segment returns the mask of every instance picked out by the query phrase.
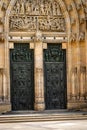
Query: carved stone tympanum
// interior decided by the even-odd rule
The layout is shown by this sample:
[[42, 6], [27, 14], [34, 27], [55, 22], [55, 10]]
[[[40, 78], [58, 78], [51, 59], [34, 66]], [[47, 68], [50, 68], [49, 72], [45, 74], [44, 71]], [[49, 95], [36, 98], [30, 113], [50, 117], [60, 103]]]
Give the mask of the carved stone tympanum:
[[61, 10], [57, 1], [53, 0], [54, 1], [46, 0], [48, 1], [44, 0], [40, 0], [42, 1], [36, 0], [38, 1], [32, 0], [34, 1], [28, 0], [17, 0], [17, 1], [14, 6], [12, 11], [11, 14], [9, 21], [10, 31], [34, 31], [38, 28], [41, 31], [47, 31], [64, 32], [65, 30], [65, 21], [62, 15], [62, 14]]

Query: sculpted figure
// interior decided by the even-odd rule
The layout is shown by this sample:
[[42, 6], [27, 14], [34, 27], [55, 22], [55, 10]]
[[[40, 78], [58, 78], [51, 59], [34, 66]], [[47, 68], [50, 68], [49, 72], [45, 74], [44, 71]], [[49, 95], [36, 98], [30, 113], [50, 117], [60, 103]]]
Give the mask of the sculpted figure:
[[35, 34], [34, 40], [37, 41], [41, 41], [42, 39], [42, 34], [38, 29]]
[[72, 33], [70, 39], [71, 42], [75, 42], [76, 40], [76, 33]]
[[27, 14], [31, 12], [31, 4], [28, 0], [25, 5], [26, 12]]
[[84, 32], [80, 32], [79, 41], [84, 41], [85, 39], [85, 33]]
[[20, 10], [20, 6], [19, 2], [17, 2], [16, 7], [16, 13], [18, 13], [19, 15]]
[[43, 15], [45, 14], [44, 9], [44, 5], [42, 3], [40, 6], [40, 14]]
[[57, 3], [56, 7], [56, 11], [57, 15], [61, 15], [61, 12], [59, 4]]
[[52, 3], [50, 2], [48, 2], [48, 15], [52, 15], [52, 11], [51, 7]]
[[24, 2], [21, 2], [21, 6], [20, 11], [21, 14], [24, 14], [25, 10], [24, 6]]
[[40, 10], [39, 6], [40, 5], [35, 2], [33, 6], [33, 13], [31, 14], [38, 15], [39, 15]]
[[40, 30], [44, 30], [44, 25], [45, 27], [44, 22], [41, 18], [41, 20], [39, 20], [39, 28]]
[[55, 1], [52, 5], [53, 16], [54, 15], [56, 15], [56, 3]]
[[48, 15], [48, 7], [47, 2], [45, 2], [44, 7], [45, 15]]

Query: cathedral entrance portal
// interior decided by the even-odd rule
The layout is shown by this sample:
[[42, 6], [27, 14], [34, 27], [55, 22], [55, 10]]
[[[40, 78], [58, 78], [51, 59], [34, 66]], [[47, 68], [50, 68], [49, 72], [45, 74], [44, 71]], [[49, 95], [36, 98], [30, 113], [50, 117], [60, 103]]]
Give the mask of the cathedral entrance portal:
[[29, 48], [29, 44], [25, 43], [26, 44], [22, 43], [21, 44], [19, 43], [15, 43], [14, 46], [14, 50], [13, 48], [10, 52], [10, 59], [11, 75], [11, 98], [12, 106], [12, 110], [33, 110], [34, 108], [34, 77], [33, 72], [34, 74], [33, 67], [34, 69], [33, 64], [33, 50], [30, 50]]
[[65, 50], [62, 50], [62, 48], [61, 44], [48, 44], [48, 49], [46, 50], [44, 50], [44, 66], [45, 70], [44, 68], [45, 74], [45, 95], [46, 109], [65, 109], [66, 107], [66, 69], [65, 60], [66, 54]]

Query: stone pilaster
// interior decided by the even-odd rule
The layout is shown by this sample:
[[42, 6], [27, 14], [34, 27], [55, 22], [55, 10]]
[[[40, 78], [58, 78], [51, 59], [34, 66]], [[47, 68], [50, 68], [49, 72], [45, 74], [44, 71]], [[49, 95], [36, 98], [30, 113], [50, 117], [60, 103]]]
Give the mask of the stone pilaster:
[[[86, 101], [87, 99], [87, 50], [86, 52]], [[85, 34], [86, 39], [85, 41], [86, 47], [86, 51], [87, 49], [87, 18], [86, 21], [86, 36]]]
[[75, 101], [76, 99], [77, 91], [77, 87], [76, 89], [77, 85], [77, 68], [75, 66], [72, 70], [72, 100]]
[[79, 101], [80, 97], [80, 48], [79, 44], [80, 44], [78, 40], [77, 42], [77, 98]]
[[0, 103], [2, 103], [3, 95], [3, 71], [4, 70], [0, 69]]
[[85, 91], [86, 83], [86, 67], [84, 66], [83, 65], [80, 69], [80, 74], [81, 72], [80, 77], [80, 100], [84, 100], [85, 96], [85, 93], [86, 89]]
[[72, 60], [71, 49], [71, 45], [72, 44], [68, 43], [67, 52], [67, 58], [65, 59], [69, 59], [67, 61], [67, 69], [68, 67], [67, 72], [67, 94], [68, 104], [71, 99], [71, 91], [72, 93], [71, 86], [71, 70], [72, 66], [72, 62], [71, 58]]
[[39, 41], [36, 41], [35, 44], [34, 56], [35, 58], [34, 63], [35, 61], [35, 110], [42, 111], [45, 109], [44, 94], [44, 81], [43, 74], [44, 76], [43, 67], [43, 43]]

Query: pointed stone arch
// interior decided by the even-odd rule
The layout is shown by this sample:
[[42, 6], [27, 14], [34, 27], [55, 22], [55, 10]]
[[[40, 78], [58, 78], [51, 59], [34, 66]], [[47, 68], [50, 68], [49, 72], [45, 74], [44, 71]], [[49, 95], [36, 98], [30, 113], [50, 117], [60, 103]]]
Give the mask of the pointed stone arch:
[[[6, 77], [6, 82], [7, 82], [6, 86], [7, 90], [6, 88], [6, 93], [8, 93], [9, 102], [10, 104], [10, 77], [9, 73], [10, 75], [10, 70], [9, 65], [10, 67], [9, 60], [10, 62], [9, 55], [9, 38], [8, 40], [9, 36], [9, 18], [12, 10], [17, 0], [10, 0], [10, 2], [6, 11], [5, 16], [4, 33], [5, 31], [5, 63], [6, 75], [5, 73]], [[66, 30], [67, 40], [68, 38], [67, 43], [67, 49], [69, 46], [69, 42], [71, 30], [70, 17], [65, 4], [63, 0], [58, 0], [58, 3], [60, 7], [65, 20]], [[67, 57], [69, 57], [68, 54], [68, 48], [67, 51]], [[67, 64], [67, 69], [69, 66], [69, 64]]]

